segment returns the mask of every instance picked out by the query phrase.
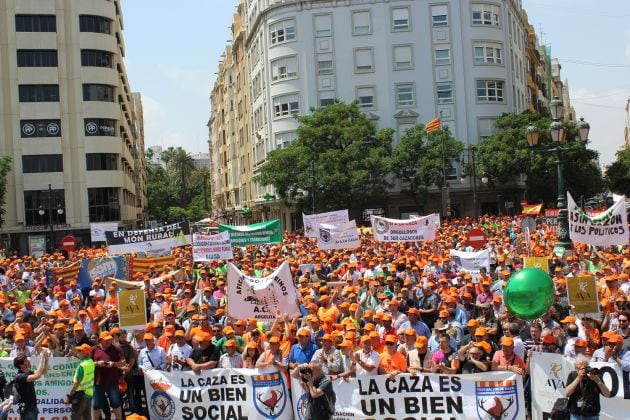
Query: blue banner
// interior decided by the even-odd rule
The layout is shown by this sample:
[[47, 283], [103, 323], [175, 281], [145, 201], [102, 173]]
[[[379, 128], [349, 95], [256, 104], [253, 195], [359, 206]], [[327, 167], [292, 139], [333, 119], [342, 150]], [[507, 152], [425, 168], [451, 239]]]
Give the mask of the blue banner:
[[83, 259], [79, 275], [78, 284], [80, 288], [86, 288], [91, 287], [94, 280], [97, 277], [105, 278], [106, 277], [114, 277], [123, 280], [129, 280], [129, 256], [110, 256], [112, 257], [90, 258]]

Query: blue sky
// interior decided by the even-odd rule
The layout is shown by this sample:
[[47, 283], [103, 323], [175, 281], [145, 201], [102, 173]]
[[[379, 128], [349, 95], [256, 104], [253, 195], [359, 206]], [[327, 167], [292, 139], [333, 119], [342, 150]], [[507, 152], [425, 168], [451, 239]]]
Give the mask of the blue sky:
[[[185, 0], [174, 3], [163, 0], [127, 0], [122, 3], [125, 26], [126, 66], [132, 89], [142, 93], [145, 116], [145, 145], [180, 146], [191, 152], [207, 152], [207, 124], [210, 110], [209, 98], [218, 62], [230, 35], [231, 20], [237, 4], [237, 0]], [[568, 79], [572, 103], [578, 117], [583, 116], [591, 125], [591, 146], [600, 151], [602, 165], [614, 161], [614, 153], [623, 145], [624, 107], [630, 91], [630, 0], [523, 0], [523, 4], [542, 42], [551, 46], [552, 56], [560, 59], [563, 79]]]

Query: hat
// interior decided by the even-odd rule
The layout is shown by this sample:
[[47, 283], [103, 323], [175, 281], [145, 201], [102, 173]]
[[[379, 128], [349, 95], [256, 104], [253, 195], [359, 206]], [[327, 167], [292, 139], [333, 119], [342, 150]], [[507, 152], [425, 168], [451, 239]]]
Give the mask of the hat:
[[435, 330], [444, 330], [448, 328], [447, 325], [446, 325], [440, 321], [436, 321], [438, 322], [435, 322], [434, 327]]
[[297, 333], [297, 337], [302, 336], [310, 337], [310, 332], [309, 330], [305, 328], [301, 328]]
[[555, 336], [551, 335], [547, 335], [542, 339], [542, 343], [547, 344], [552, 344], [557, 345], [557, 341]]
[[467, 327], [478, 327], [480, 326], [480, 322], [476, 319], [470, 319], [467, 323]]
[[195, 336], [196, 341], [200, 342], [210, 341], [212, 338], [210, 334], [202, 331], [202, 332], [197, 333]]
[[622, 343], [624, 342], [624, 338], [621, 335], [615, 334], [608, 339], [609, 344], [610, 343]]
[[240, 319], [238, 320], [234, 323], [234, 325], [239, 326], [245, 326], [247, 325], [246, 322]]
[[445, 310], [441, 310], [439, 313], [439, 316], [442, 317], [448, 318], [449, 316], [449, 312]]
[[612, 331], [609, 330], [604, 332], [601, 335], [601, 337], [607, 340], [612, 336], [616, 334]]
[[86, 354], [90, 354], [92, 350], [92, 347], [89, 345], [85, 343], [81, 345], [75, 347], [75, 350], [80, 351], [81, 351]]
[[383, 314], [382, 319], [384, 321], [392, 321], [392, 316], [389, 314]]
[[345, 341], [341, 341], [343, 342], [338, 345], [341, 347], [348, 347], [352, 348], [353, 347], [353, 343], [352, 342], [348, 340], [344, 340]]
[[410, 308], [407, 312], [407, 314], [414, 314], [419, 315], [419, 310], [416, 308]]
[[407, 335], [412, 336], [416, 336], [416, 330], [413, 328], [408, 328], [404, 330], [404, 334]]
[[104, 340], [102, 341], [113, 339], [112, 335], [107, 331], [103, 331], [105, 332], [101, 332], [99, 336], [99, 340]]
[[581, 339], [577, 339], [576, 341], [575, 339], [574, 346], [577, 347], [587, 347], [587, 342], [585, 340]]
[[400, 302], [396, 300], [391, 300], [389, 303], [389, 305], [400, 306]]
[[371, 342], [371, 339], [369, 335], [365, 335], [361, 337], [360, 341], [361, 343], [366, 342]]
[[15, 341], [25, 340], [25, 336], [23, 334], [19, 333], [15, 335], [14, 340]]
[[144, 340], [154, 340], [155, 338], [155, 336], [151, 333], [145, 333], [143, 337]]
[[256, 342], [252, 341], [250, 341], [246, 346], [247, 349], [256, 349], [258, 347]]
[[236, 340], [232, 339], [228, 340], [227, 340], [225, 344], [225, 347], [236, 347], [237, 345]]
[[494, 295], [492, 301], [496, 303], [501, 303], [502, 301], [502, 300], [501, 296], [497, 295]]
[[393, 335], [387, 335], [385, 338], [385, 343], [395, 343], [397, 342], [397, 338]]
[[514, 341], [512, 337], [507, 337], [505, 336], [501, 338], [500, 343], [503, 346], [512, 346], [514, 345]]
[[331, 341], [332, 339], [331, 335], [327, 333], [325, 334], [321, 337], [322, 342], [323, 341]]
[[182, 330], [176, 330], [174, 336], [177, 337], [181, 337], [179, 336], [183, 337], [185, 336], [185, 332]]
[[233, 333], [234, 333], [234, 329], [230, 326], [225, 326], [223, 329], [223, 333], [227, 335]]
[[422, 348], [426, 346], [428, 342], [427, 338], [424, 336], [419, 336], [416, 340], [415, 345], [414, 343], [415, 348]]
[[84, 331], [84, 326], [80, 323], [76, 323], [73, 328], [73, 331]]
[[565, 318], [560, 321], [560, 322], [564, 324], [569, 323], [574, 323], [576, 322], [576, 318], [572, 316], [566, 316]]
[[483, 336], [487, 334], [487, 329], [484, 327], [478, 327], [475, 331], [475, 336]]
[[280, 342], [279, 337], [275, 336], [273, 336], [268, 339], [268, 343], [272, 344], [273, 343], [278, 343]]

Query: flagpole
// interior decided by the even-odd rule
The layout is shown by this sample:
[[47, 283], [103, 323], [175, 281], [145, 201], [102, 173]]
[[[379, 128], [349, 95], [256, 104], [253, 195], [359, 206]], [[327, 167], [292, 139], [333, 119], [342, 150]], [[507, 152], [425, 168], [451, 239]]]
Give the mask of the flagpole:
[[[446, 139], [441, 135], [442, 150], [443, 166], [443, 181], [442, 192], [443, 212], [447, 219], [450, 219], [450, 195], [448, 183], [446, 173], [446, 156], [445, 143]], [[440, 118], [440, 124], [442, 117], [442, 111], [439, 112]]]

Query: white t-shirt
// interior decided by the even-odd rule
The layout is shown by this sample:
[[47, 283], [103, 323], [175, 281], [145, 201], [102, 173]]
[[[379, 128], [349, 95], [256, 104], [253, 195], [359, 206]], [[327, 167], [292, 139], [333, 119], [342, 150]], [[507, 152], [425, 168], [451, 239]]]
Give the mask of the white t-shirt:
[[189, 344], [185, 344], [182, 346], [180, 346], [176, 343], [170, 345], [167, 356], [167, 361], [171, 363], [171, 367], [172, 371], [177, 371], [182, 370], [182, 366], [176, 363], [177, 360], [182, 361], [186, 361], [189, 357], [193, 349]]
[[371, 350], [369, 354], [365, 354], [364, 350], [362, 349], [357, 352], [360, 356], [362, 362], [376, 367], [370, 372], [363, 368], [360, 363], [356, 363], [356, 374], [357, 376], [361, 375], [365, 375], [370, 376], [378, 374], [378, 370], [379, 360], [380, 359], [379, 355], [375, 350]]

